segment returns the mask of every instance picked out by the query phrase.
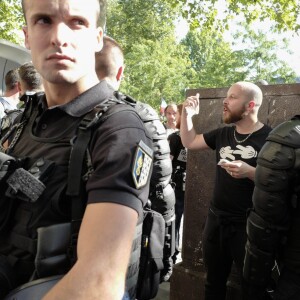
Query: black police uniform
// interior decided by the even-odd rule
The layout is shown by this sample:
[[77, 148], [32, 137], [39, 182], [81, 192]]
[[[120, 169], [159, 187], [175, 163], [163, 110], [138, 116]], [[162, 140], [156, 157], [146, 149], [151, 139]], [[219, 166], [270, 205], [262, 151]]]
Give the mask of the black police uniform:
[[[27, 159], [22, 162], [22, 167], [32, 171], [32, 165], [42, 158], [52, 166], [44, 177], [45, 190], [34, 203], [28, 199], [16, 196], [7, 185], [3, 184], [0, 199], [0, 207], [5, 207], [3, 203], [9, 201], [14, 204], [10, 214], [11, 221], [7, 226], [8, 228], [0, 233], [0, 270], [3, 263], [11, 277], [10, 289], [29, 280], [32, 273], [36, 268], [34, 261], [36, 253], [37, 235], [38, 228], [45, 227], [55, 224], [69, 222], [71, 217], [70, 197], [66, 196], [68, 167], [72, 142], [81, 119], [97, 105], [113, 95], [113, 90], [103, 81], [66, 104], [48, 108], [44, 96], [34, 97], [32, 101], [30, 116], [25, 125], [16, 144], [12, 141], [8, 154], [14, 157]], [[114, 114], [112, 108], [108, 110], [105, 120], [94, 130], [88, 147], [93, 170], [84, 184], [84, 201], [88, 204], [92, 203], [107, 202], [117, 203], [130, 207], [135, 210], [142, 216], [142, 209], [148, 198], [149, 184], [137, 188], [133, 178], [132, 170], [139, 142], [143, 141], [147, 146], [151, 146], [151, 140], [144, 128], [143, 122], [133, 108], [128, 107], [125, 111], [119, 111]], [[0, 217], [0, 224], [4, 217], [2, 211]], [[24, 115], [29, 112], [25, 109]], [[58, 270], [63, 273], [67, 270]], [[97, 229], [101, 233], [101, 228]]]
[[277, 126], [270, 134], [258, 157], [253, 198], [253, 208], [248, 217], [247, 224], [248, 242], [247, 240], [244, 270], [244, 277], [248, 285], [248, 299], [266, 299], [266, 290], [272, 282], [271, 278], [280, 274], [278, 284], [273, 295], [273, 299], [278, 300], [288, 299], [293, 300], [300, 299], [300, 207], [299, 203], [300, 197], [300, 116], [298, 115], [291, 120]]

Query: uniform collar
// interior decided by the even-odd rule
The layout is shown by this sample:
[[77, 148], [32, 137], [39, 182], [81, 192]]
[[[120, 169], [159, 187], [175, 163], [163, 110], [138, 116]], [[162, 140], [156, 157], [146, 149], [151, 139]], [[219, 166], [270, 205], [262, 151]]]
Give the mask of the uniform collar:
[[[96, 106], [105, 100], [113, 95], [114, 89], [109, 85], [108, 85], [106, 81], [102, 81], [97, 84], [69, 102], [65, 104], [52, 107], [49, 109], [59, 109], [65, 112], [69, 115], [74, 117], [78, 117], [82, 116], [92, 110]], [[45, 97], [42, 97], [43, 101], [40, 102], [44, 111], [46, 104], [44, 101], [46, 101]]]

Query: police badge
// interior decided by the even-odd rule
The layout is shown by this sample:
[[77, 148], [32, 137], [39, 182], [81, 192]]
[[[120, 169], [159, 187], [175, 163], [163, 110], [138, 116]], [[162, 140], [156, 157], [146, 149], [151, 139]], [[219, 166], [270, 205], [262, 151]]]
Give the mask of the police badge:
[[136, 150], [135, 157], [132, 170], [132, 174], [135, 185], [137, 189], [141, 188], [141, 187], [145, 186], [151, 173], [150, 172], [152, 169], [153, 154], [153, 150], [146, 145], [143, 141], [140, 141], [138, 145]]

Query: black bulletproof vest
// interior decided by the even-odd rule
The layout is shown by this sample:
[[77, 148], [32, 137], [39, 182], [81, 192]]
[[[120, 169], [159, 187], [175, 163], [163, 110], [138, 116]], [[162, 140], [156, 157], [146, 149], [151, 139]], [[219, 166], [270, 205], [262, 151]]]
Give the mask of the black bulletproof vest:
[[[21, 152], [23, 161], [22, 167], [33, 174], [40, 171], [44, 172], [42, 180], [45, 186], [45, 190], [37, 200], [33, 202], [29, 199], [23, 196], [19, 197], [19, 193], [14, 192], [7, 186], [5, 193], [6, 195], [4, 200], [14, 204], [14, 208], [10, 216], [12, 223], [7, 235], [1, 234], [0, 253], [8, 255], [10, 263], [17, 268], [15, 272], [20, 272], [19, 268], [30, 277], [34, 268], [34, 258], [36, 253], [37, 237], [37, 230], [38, 228], [71, 221], [71, 199], [66, 195], [68, 167], [71, 148], [70, 140], [75, 135], [78, 124], [80, 120], [74, 123], [72, 127], [63, 130], [63, 134], [58, 134], [55, 138], [43, 139], [33, 136], [31, 129], [37, 113], [37, 105], [32, 104], [34, 109], [18, 141], [13, 149], [8, 154], [16, 158], [20, 158]], [[45, 165], [49, 165], [48, 169], [44, 170]], [[21, 277], [25, 278], [24, 273]]]
[[[32, 202], [27, 199], [20, 200], [12, 192], [6, 197], [8, 201], [12, 201], [16, 204], [12, 210], [13, 225], [10, 229], [8, 235], [0, 234], [0, 254], [4, 254], [8, 259], [11, 265], [15, 267], [16, 274], [22, 273], [22, 279], [17, 280], [19, 284], [28, 281], [34, 269], [34, 263], [37, 247], [37, 228], [69, 222], [71, 221], [71, 197], [66, 196], [70, 155], [72, 148], [71, 144], [77, 132], [81, 118], [75, 118], [71, 127], [62, 129], [63, 132], [52, 138], [38, 138], [32, 134], [32, 126], [38, 112], [38, 107], [36, 102], [32, 99], [30, 108], [32, 112], [25, 111], [24, 115], [29, 114], [30, 116], [27, 123], [17, 143], [9, 154], [10, 155], [17, 158], [22, 154], [22, 158], [27, 157], [22, 164], [23, 168], [30, 171], [37, 171], [36, 166], [42, 168], [40, 160], [42, 154], [44, 161], [50, 165], [44, 180], [46, 188], [37, 201]], [[130, 296], [134, 298], [139, 267], [139, 261], [141, 240], [142, 222], [142, 218], [140, 218], [136, 230], [136, 234], [133, 243], [131, 257], [127, 273], [126, 286]], [[100, 110], [94, 109], [92, 113], [88, 113], [84, 118], [88, 117], [92, 122], [94, 115]], [[83, 195], [82, 199], [87, 199], [84, 193], [84, 184], [81, 180], [82, 187], [80, 191]], [[82, 166], [83, 173], [87, 170], [87, 166]]]

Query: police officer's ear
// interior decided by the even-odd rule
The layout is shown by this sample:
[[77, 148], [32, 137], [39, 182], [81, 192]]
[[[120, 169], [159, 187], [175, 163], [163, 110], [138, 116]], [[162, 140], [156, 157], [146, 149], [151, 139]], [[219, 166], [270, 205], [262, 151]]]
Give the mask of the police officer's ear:
[[99, 27], [95, 30], [97, 30], [97, 45], [95, 51], [96, 52], [102, 51], [101, 50], [103, 47], [103, 29], [100, 27]]
[[[22, 91], [22, 86], [20, 81], [18, 81], [17, 84], [19, 93], [23, 92]], [[20, 94], [20, 96], [21, 96], [21, 95]]]
[[28, 50], [30, 50], [30, 46], [28, 38], [28, 30], [27, 26], [24, 26], [22, 29], [24, 34], [25, 46]]
[[122, 80], [125, 67], [125, 65], [121, 66], [120, 66], [116, 75], [116, 79], [118, 82]]

